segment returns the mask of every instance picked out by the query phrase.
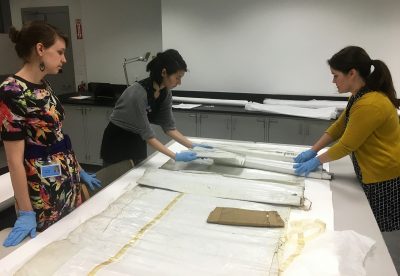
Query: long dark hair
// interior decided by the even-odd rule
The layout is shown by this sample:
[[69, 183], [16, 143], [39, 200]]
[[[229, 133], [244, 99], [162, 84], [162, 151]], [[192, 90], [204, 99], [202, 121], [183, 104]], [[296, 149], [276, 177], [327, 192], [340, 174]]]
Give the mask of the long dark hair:
[[157, 56], [148, 63], [146, 69], [147, 72], [150, 72], [150, 78], [154, 81], [160, 86], [162, 82], [162, 70], [166, 68], [166, 73], [169, 75], [173, 74], [180, 70], [187, 72], [187, 67], [186, 63], [182, 57], [177, 50], [173, 49], [169, 49], [163, 52], [157, 53]]
[[32, 21], [25, 24], [19, 32], [14, 26], [10, 27], [9, 36], [12, 42], [15, 43], [15, 49], [18, 55], [24, 62], [28, 62], [33, 50], [37, 43], [42, 43], [46, 49], [47, 48], [51, 47], [55, 42], [58, 37], [64, 40], [68, 47], [68, 37], [59, 30], [53, 26], [43, 21]]
[[[380, 91], [386, 94], [395, 107], [399, 109], [399, 100], [397, 99], [397, 95], [393, 85], [391, 74], [386, 64], [380, 60], [372, 60], [363, 48], [356, 46], [349, 46], [344, 48], [332, 56], [328, 61], [329, 66], [333, 69], [341, 72], [347, 74], [351, 69], [355, 69], [360, 75], [365, 82], [368, 88], [374, 91]], [[371, 64], [375, 68], [371, 73]]]

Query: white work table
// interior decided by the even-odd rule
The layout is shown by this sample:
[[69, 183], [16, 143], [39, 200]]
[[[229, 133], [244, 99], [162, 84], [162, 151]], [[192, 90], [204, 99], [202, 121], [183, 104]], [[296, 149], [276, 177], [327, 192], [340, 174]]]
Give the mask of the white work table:
[[371, 209], [361, 186], [356, 177], [351, 161], [349, 157], [344, 158], [330, 163], [330, 170], [334, 173], [334, 177], [331, 183], [331, 188], [333, 195], [334, 221], [334, 230], [346, 230], [350, 229], [376, 240], [375, 248], [370, 252], [365, 261], [367, 275], [383, 275], [387, 276], [392, 275], [398, 275], [395, 268]]
[[[353, 230], [376, 241], [376, 245], [366, 258], [365, 263], [367, 275], [383, 275], [388, 276], [397, 275], [396, 271], [383, 239], [361, 186], [356, 179], [350, 159], [347, 157], [340, 160], [330, 163], [330, 171], [334, 173], [334, 178], [331, 182], [331, 189], [333, 194], [334, 226], [334, 230]], [[42, 248], [49, 244], [52, 240], [56, 240], [64, 238], [66, 234], [74, 229], [86, 220], [97, 214], [94, 210], [96, 208], [105, 208], [122, 193], [130, 187], [132, 180], [137, 180], [143, 173], [146, 168], [157, 168], [169, 159], [163, 154], [158, 153], [152, 155], [140, 166], [135, 168], [97, 194], [90, 200], [86, 202], [75, 211], [33, 239], [26, 242], [16, 250], [0, 260], [0, 274], [8, 275], [9, 267], [15, 266], [16, 262], [24, 262], [28, 256], [34, 254], [38, 247]], [[175, 151], [182, 149], [174, 144], [169, 147]], [[201, 141], [207, 141], [207, 139], [201, 139]]]

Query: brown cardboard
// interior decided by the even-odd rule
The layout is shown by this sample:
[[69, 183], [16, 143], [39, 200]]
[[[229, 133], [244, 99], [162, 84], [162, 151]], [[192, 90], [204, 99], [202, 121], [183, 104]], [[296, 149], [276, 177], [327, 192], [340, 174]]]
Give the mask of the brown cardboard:
[[222, 224], [227, 225], [247, 226], [260, 227], [284, 227], [284, 222], [280, 216], [277, 211], [263, 211], [242, 209], [236, 208], [220, 207], [216, 207], [210, 214], [207, 220], [208, 223]]

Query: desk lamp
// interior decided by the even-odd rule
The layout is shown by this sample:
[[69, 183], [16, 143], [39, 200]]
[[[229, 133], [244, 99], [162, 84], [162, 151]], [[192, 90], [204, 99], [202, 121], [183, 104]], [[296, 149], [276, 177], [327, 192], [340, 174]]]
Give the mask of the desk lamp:
[[125, 77], [126, 82], [127, 86], [131, 85], [129, 83], [127, 71], [126, 66], [127, 64], [138, 61], [147, 62], [147, 61], [150, 56], [150, 52], [146, 52], [144, 56], [140, 56], [132, 58], [124, 58], [123, 66]]

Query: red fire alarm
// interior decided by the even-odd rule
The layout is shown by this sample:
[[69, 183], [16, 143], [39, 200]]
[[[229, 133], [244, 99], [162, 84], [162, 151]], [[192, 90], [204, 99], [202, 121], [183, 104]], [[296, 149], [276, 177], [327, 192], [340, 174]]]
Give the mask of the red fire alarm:
[[76, 31], [77, 39], [83, 39], [82, 27], [81, 20], [79, 19], [74, 20], [76, 21]]

